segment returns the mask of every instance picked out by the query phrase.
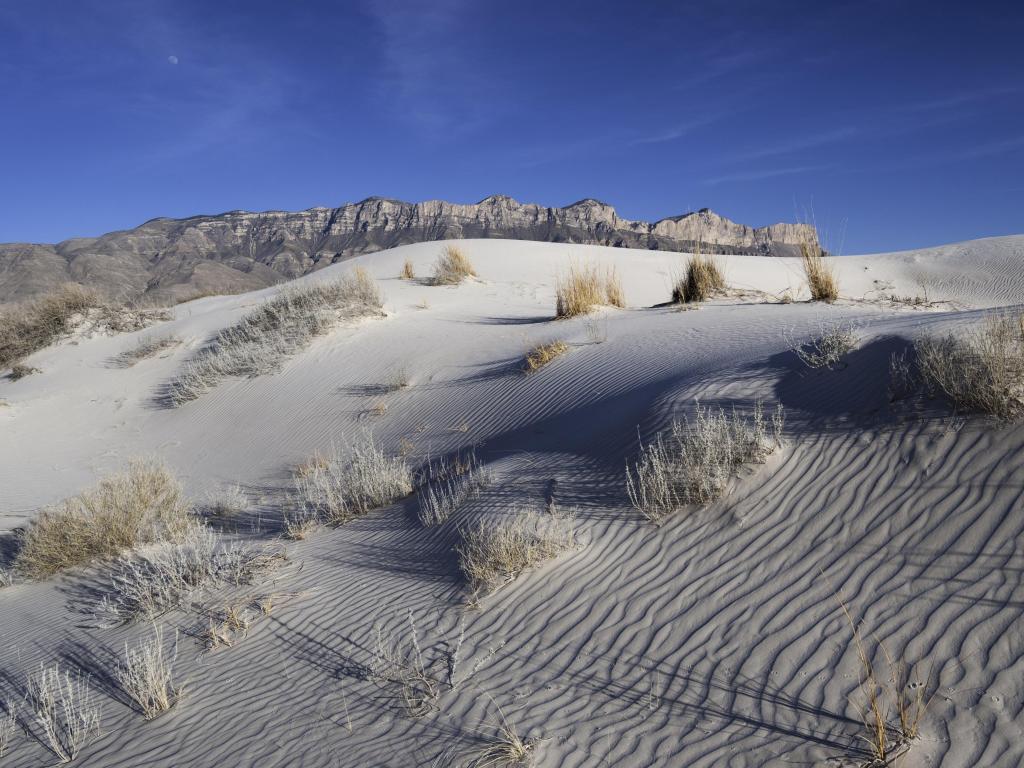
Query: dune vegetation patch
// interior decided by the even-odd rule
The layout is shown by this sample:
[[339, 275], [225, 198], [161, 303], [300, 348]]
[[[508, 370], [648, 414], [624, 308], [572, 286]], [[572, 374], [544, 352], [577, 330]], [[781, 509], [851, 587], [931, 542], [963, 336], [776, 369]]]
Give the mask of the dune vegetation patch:
[[125, 644], [123, 659], [116, 669], [114, 675], [120, 687], [148, 721], [173, 708], [182, 695], [182, 686], [174, 682], [174, 666], [177, 659], [177, 634], [172, 645], [166, 645], [161, 627], [154, 625], [152, 637], [142, 640], [134, 649]]
[[990, 415], [1008, 422], [1024, 417], [1024, 314], [1015, 317], [1006, 315], [988, 320], [983, 326], [939, 337], [925, 336], [914, 343], [917, 370], [929, 392], [943, 394], [957, 407]]
[[685, 273], [674, 285], [672, 295], [672, 301], [676, 303], [685, 303], [700, 302], [712, 297], [717, 292], [724, 291], [726, 287], [726, 282], [716, 259], [712, 257], [696, 253], [688, 261]]
[[517, 511], [507, 518], [499, 521], [481, 520], [460, 530], [460, 542], [456, 546], [460, 567], [474, 598], [492, 592], [515, 579], [524, 571], [545, 562], [574, 547], [576, 543], [576, 523], [574, 514], [556, 513], [541, 514], [535, 511]]
[[407, 258], [404, 262], [399, 277], [405, 280], [414, 280], [416, 276], [414, 266], [412, 260]]
[[143, 360], [151, 358], [166, 350], [173, 348], [181, 344], [181, 339], [172, 335], [166, 336], [146, 336], [138, 340], [135, 345], [127, 349], [115, 357], [113, 362], [117, 367], [126, 368], [132, 367]]
[[528, 353], [525, 359], [525, 372], [530, 373], [537, 371], [565, 353], [569, 351], [569, 346], [563, 341], [557, 340], [549, 343], [539, 345]]
[[436, 285], [455, 285], [461, 283], [464, 279], [476, 276], [476, 271], [469, 258], [461, 248], [453, 245], [446, 245], [435, 262], [432, 283]]
[[343, 320], [382, 314], [383, 298], [375, 282], [364, 268], [358, 267], [339, 280], [314, 282], [286, 288], [233, 325], [219, 332], [212, 342], [190, 361], [168, 387], [167, 398], [170, 404], [179, 406], [199, 397], [225, 378], [266, 374], [279, 370], [285, 360], [304, 349], [315, 337], [327, 333]]
[[641, 447], [640, 457], [631, 465], [627, 464], [626, 479], [627, 492], [634, 508], [656, 524], [669, 514], [686, 505], [704, 505], [722, 496], [730, 480], [742, 464], [762, 463], [780, 446], [784, 418], [781, 404], [769, 420], [765, 418], [762, 404], [757, 402], [749, 418], [742, 415], [735, 409], [727, 411], [720, 407], [716, 410], [704, 407], [697, 403], [693, 416], [674, 421], [668, 431], [657, 436], [653, 443]]
[[46, 578], [65, 569], [116, 556], [125, 550], [147, 543], [180, 536], [190, 523], [189, 507], [183, 498], [181, 486], [165, 465], [155, 461], [134, 461], [123, 471], [103, 479], [96, 487], [42, 511], [22, 534], [14, 565], [18, 571], [32, 578]]
[[839, 364], [846, 355], [856, 347], [858, 340], [857, 334], [852, 324], [846, 323], [822, 325], [819, 335], [801, 344], [794, 344], [792, 351], [810, 368], [832, 368]]
[[413, 493], [413, 474], [404, 456], [391, 456], [369, 435], [352, 447], [348, 455], [334, 448], [329, 454], [318, 457], [318, 461], [308, 465], [304, 474], [295, 478], [296, 505], [305, 512], [294, 519], [313, 519], [332, 524], [343, 524]]
[[805, 278], [807, 282], [812, 301], [820, 301], [831, 303], [838, 299], [839, 291], [838, 280], [834, 266], [828, 261], [821, 248], [817, 243], [805, 241], [800, 243], [801, 263]]
[[573, 317], [589, 313], [597, 306], [613, 306], [621, 308], [625, 306], [625, 297], [617, 270], [613, 266], [602, 269], [596, 264], [591, 262], [583, 264], [573, 262], [569, 265], [568, 271], [556, 277], [556, 318]]
[[474, 448], [450, 458], [444, 457], [435, 462], [431, 461], [419, 472], [420, 482], [417, 492], [418, 508], [418, 518], [425, 527], [437, 526], [446, 522], [463, 503], [479, 495], [491, 482], [491, 472], [478, 462]]
[[159, 319], [167, 319], [164, 311], [137, 309], [107, 301], [94, 291], [76, 284], [67, 284], [54, 291], [35, 299], [0, 309], [0, 368], [8, 367], [29, 355], [54, 343], [86, 326], [97, 331], [115, 333], [138, 330]]

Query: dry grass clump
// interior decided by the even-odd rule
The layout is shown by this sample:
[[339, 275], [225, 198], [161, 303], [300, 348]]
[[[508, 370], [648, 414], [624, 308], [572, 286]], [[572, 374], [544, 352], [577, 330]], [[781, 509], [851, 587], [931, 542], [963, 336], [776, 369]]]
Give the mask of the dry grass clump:
[[525, 740], [519, 735], [515, 725], [506, 718], [502, 710], [498, 706], [499, 722], [487, 724], [492, 733], [484, 738], [485, 743], [473, 756], [473, 760], [470, 764], [471, 768], [492, 768], [518, 766], [532, 766], [536, 743], [531, 740]]
[[428, 464], [423, 473], [423, 481], [417, 493], [418, 499], [418, 517], [423, 526], [430, 527], [446, 522], [462, 503], [478, 495], [491, 481], [490, 472], [478, 462], [474, 449], [463, 454], [457, 455], [452, 459], [444, 458], [437, 462]]
[[407, 258], [404, 262], [400, 275], [400, 279], [411, 280], [415, 279], [415, 275], [414, 266], [411, 260]]
[[75, 317], [80, 317], [90, 310], [101, 306], [103, 302], [95, 292], [75, 284], [67, 284], [53, 292], [31, 301], [5, 308], [0, 313], [0, 368], [6, 367], [26, 356], [51, 344], [73, 330]]
[[546, 561], [576, 545], [575, 518], [572, 514], [542, 514], [532, 511], [518, 511], [511, 517], [499, 522], [482, 520], [460, 531], [461, 540], [456, 546], [460, 566], [474, 596], [491, 592], [512, 581], [525, 570]]
[[821, 334], [805, 343], [795, 345], [792, 350], [809, 368], [831, 368], [836, 365], [851, 351], [855, 348], [858, 340], [853, 325], [847, 324], [835, 324], [821, 327]]
[[469, 259], [461, 249], [452, 245], [446, 245], [434, 264], [434, 273], [432, 281], [434, 285], [452, 285], [460, 283], [464, 278], [477, 276], [475, 270]]
[[296, 493], [299, 505], [320, 520], [333, 524], [343, 524], [410, 494], [413, 490], [412, 473], [404, 457], [388, 455], [367, 435], [364, 440], [353, 447], [348, 458], [335, 449], [326, 459], [326, 465], [316, 465], [304, 476], [296, 477]]
[[72, 761], [86, 744], [99, 733], [100, 724], [98, 706], [93, 703], [88, 678], [78, 673], [74, 674], [55, 664], [49, 667], [41, 665], [39, 672], [29, 677], [26, 687], [26, 699], [33, 725], [40, 730], [35, 736], [63, 763]]
[[117, 367], [128, 368], [145, 359], [151, 358], [163, 351], [182, 344], [181, 339], [172, 336], [149, 336], [139, 339], [136, 345], [126, 350], [114, 358], [114, 363]]
[[1007, 421], [1018, 419], [1024, 415], [1024, 314], [1017, 317], [1004, 316], [991, 319], [981, 328], [942, 337], [925, 337], [915, 342], [917, 369], [929, 390], [942, 392], [957, 407], [982, 412]]
[[525, 360], [525, 370], [528, 372], [535, 372], [569, 350], [569, 346], [564, 341], [559, 340], [544, 344], [539, 345], [528, 353]]
[[17, 363], [12, 366], [8, 378], [12, 381], [17, 381], [30, 375], [42, 372], [39, 368], [19, 363]]
[[141, 642], [136, 648], [130, 648], [126, 642], [122, 663], [115, 670], [115, 676], [122, 690], [135, 702], [145, 719], [150, 720], [169, 710], [181, 697], [182, 687], [173, 683], [173, 669], [177, 656], [177, 635], [172, 647], [165, 647], [162, 630], [154, 625], [154, 636]]
[[687, 504], [706, 504], [720, 497], [739, 466], [748, 463], [761, 463], [781, 445], [781, 433], [784, 419], [781, 405], [777, 407], [770, 424], [765, 421], [762, 403], [756, 402], [751, 419], [744, 418], [734, 409], [728, 413], [720, 407], [716, 412], [697, 403], [694, 416], [674, 421], [668, 433], [658, 435], [653, 443], [642, 447], [640, 458], [631, 466], [627, 465], [627, 492], [634, 507], [653, 522], [658, 522], [668, 514]]
[[608, 305], [623, 308], [625, 304], [624, 294], [617, 271], [614, 267], [609, 267], [602, 271], [595, 263], [582, 264], [572, 263], [566, 273], [558, 275], [556, 279], [556, 317], [572, 317], [589, 313], [596, 306]]
[[700, 302], [709, 298], [717, 292], [725, 290], [726, 286], [724, 278], [716, 260], [712, 257], [697, 253], [690, 258], [687, 264], [685, 276], [677, 281], [673, 289], [672, 298], [673, 302], [680, 303]]
[[12, 739], [17, 729], [18, 722], [16, 705], [10, 701], [4, 703], [4, 711], [2, 716], [0, 716], [0, 760], [4, 757]]
[[812, 301], [834, 302], [839, 296], [838, 280], [833, 266], [827, 262], [821, 248], [815, 243], [802, 241], [800, 245], [803, 271], [808, 284]]
[[60, 571], [98, 559], [117, 556], [122, 551], [145, 543], [179, 535], [188, 525], [190, 510], [183, 497], [181, 486], [164, 464], [151, 460], [132, 462], [126, 470], [101, 480], [97, 486], [55, 506], [44, 509], [23, 534], [15, 563], [16, 570], [34, 578], [46, 578]]
[[343, 320], [382, 313], [383, 300], [377, 285], [363, 267], [358, 267], [340, 280], [315, 282], [287, 288], [241, 319], [238, 323], [219, 332], [209, 345], [199, 353], [169, 385], [167, 395], [168, 403], [177, 406], [198, 398], [225, 377], [256, 376], [278, 370], [286, 359], [304, 349], [315, 337], [326, 333]]

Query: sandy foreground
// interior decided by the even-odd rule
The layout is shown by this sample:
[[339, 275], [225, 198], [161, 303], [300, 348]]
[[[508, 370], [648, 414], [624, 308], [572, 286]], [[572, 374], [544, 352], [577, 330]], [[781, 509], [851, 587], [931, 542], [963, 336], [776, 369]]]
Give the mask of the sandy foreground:
[[[181, 703], [149, 723], [128, 706], [110, 679], [110, 660], [150, 626], [98, 627], [83, 607], [102, 585], [101, 568], [0, 589], [0, 698], [17, 697], [26, 673], [54, 660], [89, 672], [101, 708], [103, 733], [74, 762], [86, 766], [465, 766], [493, 733], [499, 707], [523, 738], [533, 739], [539, 766], [864, 766], [857, 651], [836, 597], [840, 594], [871, 636], [937, 686], [918, 738], [898, 766], [1016, 766], [1024, 764], [1024, 428], [958, 413], [941, 400], [889, 401], [889, 359], [918, 334], [943, 332], [1024, 303], [1024, 235], [908, 252], [836, 258], [842, 299], [834, 305], [810, 304], [795, 260], [746, 256], [720, 257], [732, 293], [688, 312], [665, 304], [686, 257], [660, 252], [494, 240], [461, 241], [480, 277], [449, 288], [397, 279], [406, 258], [426, 277], [442, 243], [419, 244], [362, 256], [302, 279], [323, 281], [362, 264], [381, 283], [387, 316], [358, 321], [317, 339], [276, 374], [228, 381], [182, 408], [162, 407], [155, 395], [206, 340], [279, 289], [202, 299], [175, 307], [173, 319], [138, 333], [66, 341], [29, 358], [43, 373], [0, 384], [0, 522], [5, 563], [12, 552], [11, 533], [43, 506], [83, 490], [136, 456], [160, 456], [198, 501], [239, 483], [253, 508], [230, 526], [230, 536], [270, 542], [278, 536], [295, 466], [316, 452], [351, 444], [367, 434], [415, 464], [473, 445], [494, 481], [444, 525], [427, 529], [417, 522], [415, 496], [342, 527], [321, 529], [305, 541], [280, 543], [291, 561], [260, 585], [201, 598], [207, 607], [274, 594], [276, 604], [229, 647], [207, 651], [196, 637], [203, 611], [168, 613], [159, 624], [180, 630], [177, 672], [188, 684]], [[745, 468], [722, 501], [678, 512], [657, 527], [631, 509], [624, 471], [640, 445], [693, 407], [695, 401], [749, 409], [757, 399], [787, 411], [783, 448], [762, 465]], [[580, 546], [468, 607], [454, 549], [460, 524], [525, 508], [543, 510], [550, 499], [578, 514]], [[376, 624], [400, 637], [412, 614], [425, 653], [441, 653], [462, 636], [459, 685], [442, 693], [433, 712], [411, 719], [388, 688], [366, 678]], [[574, 259], [617, 267], [629, 307], [553, 321], [555, 275]], [[834, 370], [807, 368], [790, 349], [833, 323], [853, 324], [859, 346]], [[112, 365], [113, 357], [152, 334], [175, 334], [185, 343], [129, 368]], [[36, 740], [19, 733], [0, 766], [50, 766], [55, 760]], [[553, 339], [569, 343], [569, 352], [531, 376], [521, 370], [528, 350]], [[411, 381], [401, 392], [379, 391], [401, 369]]]

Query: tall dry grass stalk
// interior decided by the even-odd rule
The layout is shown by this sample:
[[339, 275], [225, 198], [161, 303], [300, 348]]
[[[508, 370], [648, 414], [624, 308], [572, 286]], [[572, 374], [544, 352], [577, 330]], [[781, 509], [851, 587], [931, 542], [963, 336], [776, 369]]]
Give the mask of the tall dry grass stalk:
[[572, 317], [589, 313], [595, 306], [613, 306], [621, 308], [625, 306], [625, 297], [617, 271], [615, 267], [607, 267], [603, 270], [595, 263], [581, 264], [572, 262], [566, 273], [556, 276], [556, 317]]
[[725, 290], [726, 283], [717, 261], [714, 257], [695, 253], [688, 261], [684, 277], [678, 280], [673, 288], [672, 301], [678, 303], [701, 302], [713, 296], [716, 292]]
[[985, 413], [1006, 421], [1016, 420], [1024, 416], [1024, 314], [1014, 317], [1006, 315], [990, 319], [981, 327], [956, 334], [951, 333], [943, 337], [924, 337], [914, 343], [917, 368], [929, 390], [942, 393], [958, 407]]
[[433, 284], [438, 285], [456, 285], [466, 278], [476, 276], [475, 270], [470, 260], [459, 247], [452, 245], [446, 245], [434, 264]]
[[407, 258], [404, 262], [400, 275], [400, 279], [411, 280], [415, 279], [415, 275], [414, 266], [411, 260]]
[[63, 570], [99, 559], [112, 557], [141, 544], [179, 535], [186, 529], [190, 517], [180, 484], [166, 466], [154, 460], [139, 460], [131, 463], [126, 470], [101, 480], [97, 486], [59, 504], [42, 510], [37, 518], [23, 533], [15, 563], [17, 570], [33, 578], [45, 578]]
[[802, 266], [808, 285], [812, 300], [833, 303], [839, 296], [838, 281], [834, 267], [831, 263], [827, 262], [820, 246], [816, 242], [804, 241], [800, 243]]

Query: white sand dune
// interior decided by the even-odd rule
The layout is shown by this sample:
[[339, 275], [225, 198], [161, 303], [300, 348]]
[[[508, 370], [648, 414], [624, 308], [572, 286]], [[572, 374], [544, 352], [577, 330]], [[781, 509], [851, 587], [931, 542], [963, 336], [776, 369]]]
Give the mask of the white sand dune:
[[[174, 409], [160, 405], [159, 390], [209, 337], [276, 290], [200, 300], [176, 307], [173, 320], [139, 333], [61, 343], [28, 360], [43, 372], [0, 387], [0, 531], [24, 524], [40, 506], [75, 493], [137, 455], [166, 458], [196, 498], [237, 482], [259, 501], [265, 536], [273, 535], [294, 465], [318, 450], [351, 443], [368, 431], [392, 451], [404, 440], [415, 462], [474, 444], [496, 481], [441, 528], [420, 527], [414, 498], [287, 547], [293, 562], [262, 590], [291, 594], [235, 647], [205, 654], [184, 634], [179, 669], [189, 682], [186, 700], [161, 719], [145, 723], [103, 680], [107, 654], [147, 628], [97, 629], [76, 611], [94, 578], [83, 573], [0, 590], [0, 686], [9, 692], [42, 661], [67, 660], [91, 670], [103, 702], [103, 733], [76, 761], [88, 766], [459, 766], [479, 746], [498, 705], [523, 735], [538, 738], [537, 764], [571, 766], [864, 765], [859, 715], [852, 701], [860, 671], [850, 629], [836, 602], [837, 591], [878, 641], [939, 683], [919, 738], [900, 766], [1015, 766], [1024, 764], [1024, 556], [1024, 429], [953, 414], [944, 402], [889, 403], [888, 358], [914, 335], [942, 330], [1024, 303], [1024, 235], [908, 252], [836, 259], [843, 299], [832, 306], [802, 302], [800, 268], [792, 259], [723, 257], [728, 283], [741, 291], [690, 312], [663, 305], [684, 258], [670, 253], [494, 240], [463, 241], [480, 277], [453, 288], [396, 279], [407, 257], [425, 275], [441, 246], [432, 242], [364, 256], [303, 279], [331, 279], [359, 263], [381, 282], [388, 316], [360, 321], [318, 339], [276, 374], [224, 382], [195, 401]], [[726, 498], [653, 527], [630, 508], [623, 470], [644, 440], [693, 407], [694, 400], [725, 405], [781, 402], [787, 413], [784, 450], [735, 482]], [[577, 507], [584, 546], [532, 572], [467, 610], [453, 549], [460, 522], [543, 504], [553, 496], [561, 508]], [[424, 718], [405, 717], [379, 685], [361, 678], [376, 622], [398, 630], [412, 610], [425, 646], [465, 631], [462, 670], [477, 672]], [[576, 258], [617, 266], [630, 308], [553, 321], [555, 274]], [[837, 320], [855, 323], [862, 342], [839, 370], [809, 370], [789, 348]], [[143, 336], [174, 334], [186, 343], [125, 370], [110, 361]], [[522, 374], [522, 357], [533, 345], [559, 338], [571, 351], [534, 375]], [[22, 735], [2, 765], [35, 766], [53, 762], [42, 747]], [[412, 386], [395, 393], [373, 391], [403, 368]], [[174, 613], [163, 623], [188, 630], [197, 618]], [[910, 307], [887, 298], [925, 296], [928, 306]]]

